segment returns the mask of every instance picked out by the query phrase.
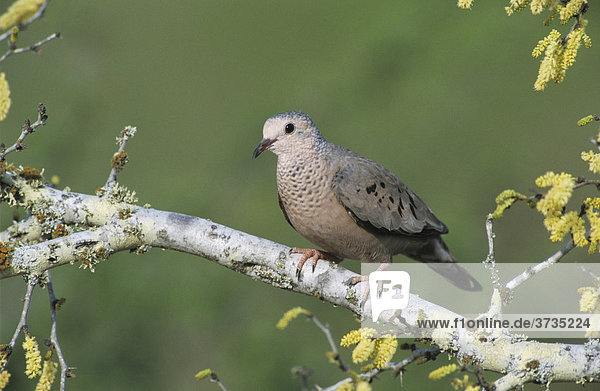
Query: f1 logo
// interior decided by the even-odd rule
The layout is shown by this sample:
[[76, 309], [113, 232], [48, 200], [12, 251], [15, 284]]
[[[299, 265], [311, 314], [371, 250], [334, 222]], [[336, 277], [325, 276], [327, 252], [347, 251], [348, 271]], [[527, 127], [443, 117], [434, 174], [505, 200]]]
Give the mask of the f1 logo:
[[377, 321], [382, 311], [389, 310], [396, 310], [408, 307], [410, 283], [410, 275], [404, 271], [376, 271], [369, 274], [369, 290], [371, 301], [372, 316], [373, 322]]

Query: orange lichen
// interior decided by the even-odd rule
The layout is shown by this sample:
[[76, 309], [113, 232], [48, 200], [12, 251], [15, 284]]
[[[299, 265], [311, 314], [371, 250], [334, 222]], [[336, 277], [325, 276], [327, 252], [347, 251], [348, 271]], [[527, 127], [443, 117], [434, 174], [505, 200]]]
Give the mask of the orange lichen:
[[38, 180], [42, 178], [40, 170], [38, 169], [26, 166], [19, 172], [19, 176], [23, 178], [29, 182], [30, 181], [34, 180]]
[[51, 234], [51, 237], [54, 239], [64, 236], [68, 235], [68, 233], [65, 225], [61, 223], [60, 223], [56, 225]]
[[0, 270], [6, 269], [7, 268], [11, 266], [10, 260], [14, 247], [12, 246], [7, 242], [0, 242]]
[[127, 164], [128, 160], [128, 156], [126, 152], [125, 151], [121, 151], [114, 154], [111, 160], [111, 167], [117, 170], [120, 170]]

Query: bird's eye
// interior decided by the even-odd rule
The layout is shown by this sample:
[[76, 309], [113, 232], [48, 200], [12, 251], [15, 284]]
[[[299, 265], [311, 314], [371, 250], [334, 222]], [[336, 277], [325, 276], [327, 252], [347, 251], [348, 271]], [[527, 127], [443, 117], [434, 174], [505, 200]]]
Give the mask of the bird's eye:
[[285, 132], [286, 134], [290, 134], [294, 132], [295, 128], [294, 124], [293, 123], [289, 123], [285, 125]]

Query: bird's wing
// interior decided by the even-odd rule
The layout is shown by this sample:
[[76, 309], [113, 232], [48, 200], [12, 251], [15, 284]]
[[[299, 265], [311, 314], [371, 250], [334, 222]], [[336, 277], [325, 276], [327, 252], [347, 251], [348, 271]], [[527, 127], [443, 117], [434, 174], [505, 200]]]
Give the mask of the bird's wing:
[[282, 201], [281, 196], [278, 191], [278, 200], [279, 206], [286, 220], [292, 228], [296, 229], [295, 228], [291, 222], [287, 213], [284, 205]]
[[358, 224], [368, 229], [402, 234], [417, 235], [444, 234], [448, 232], [447, 227], [437, 218], [423, 201], [390, 172], [382, 166], [368, 159], [356, 155], [348, 157], [334, 176], [332, 183], [332, 189], [336, 197]]

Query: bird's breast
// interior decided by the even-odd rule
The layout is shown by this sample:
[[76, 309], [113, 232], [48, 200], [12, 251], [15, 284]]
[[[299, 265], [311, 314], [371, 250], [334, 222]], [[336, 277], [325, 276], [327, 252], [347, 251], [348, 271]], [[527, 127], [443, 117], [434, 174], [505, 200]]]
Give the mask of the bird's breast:
[[320, 214], [324, 208], [331, 208], [331, 190], [329, 190], [333, 175], [329, 173], [324, 163], [317, 160], [309, 164], [302, 161], [297, 161], [296, 164], [284, 164], [278, 163], [277, 174], [277, 184], [279, 195], [293, 226], [297, 229], [302, 225], [304, 219], [309, 219], [314, 216]]
[[292, 226], [304, 237], [321, 248], [343, 258], [359, 259], [367, 261], [387, 261], [391, 256], [389, 250], [372, 234], [357, 226], [346, 210], [334, 195], [331, 185], [335, 171], [327, 166], [327, 161], [317, 161], [311, 163], [291, 164], [286, 165], [278, 162], [277, 175], [277, 185], [282, 208]]

